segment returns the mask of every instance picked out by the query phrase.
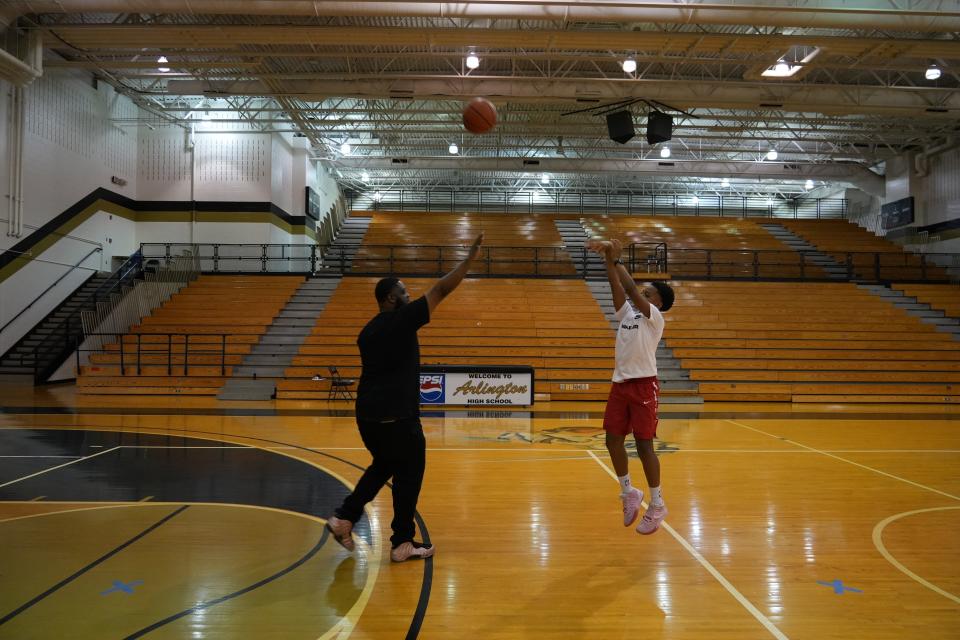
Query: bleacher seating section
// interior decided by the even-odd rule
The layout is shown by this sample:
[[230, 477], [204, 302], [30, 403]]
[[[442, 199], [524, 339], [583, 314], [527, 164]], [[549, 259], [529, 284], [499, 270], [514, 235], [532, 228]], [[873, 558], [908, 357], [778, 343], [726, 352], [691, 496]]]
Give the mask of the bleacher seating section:
[[[665, 339], [706, 400], [822, 402], [954, 402], [960, 400], [960, 353], [953, 338], [851, 283], [796, 283], [675, 280], [678, 302], [667, 316]], [[583, 280], [575, 278], [516, 278], [502, 277], [468, 278], [420, 332], [423, 364], [532, 365], [536, 370], [536, 391], [542, 398], [603, 400], [606, 396], [613, 363], [613, 332]], [[262, 335], [304, 278], [300, 276], [201, 276], [104, 352], [93, 355], [77, 376], [80, 393], [214, 394]], [[360, 376], [357, 332], [377, 311], [372, 291], [378, 277], [345, 277], [278, 386], [277, 399], [327, 399], [329, 381], [311, 379], [334, 365], [347, 379]], [[357, 255], [357, 262], [377, 259], [385, 245], [467, 245], [483, 229], [487, 247], [526, 246], [560, 249], [561, 241], [550, 216], [473, 216], [446, 214], [377, 214], [363, 243], [368, 253]], [[584, 218], [588, 233], [698, 250], [779, 251], [783, 246], [753, 219], [608, 217]], [[858, 240], [866, 231], [842, 221], [796, 221], [775, 219], [827, 252], [891, 250], [884, 240]], [[957, 286], [908, 284], [900, 289], [956, 317], [960, 312]], [[413, 296], [421, 294], [436, 278], [403, 278]], [[439, 267], [452, 268], [460, 256], [441, 256]], [[516, 264], [503, 266], [504, 271], [523, 274]], [[775, 278], [778, 269], [771, 265], [762, 275]]]
[[[106, 345], [105, 352], [91, 354], [89, 363], [78, 372], [77, 387], [79, 393], [114, 394], [121, 393], [215, 395], [245, 354], [249, 353], [303, 280], [302, 276], [257, 276], [203, 275], [176, 294], [119, 340]], [[121, 372], [121, 349], [124, 368]]]
[[704, 400], [759, 400], [805, 402], [957, 402], [960, 398], [960, 350], [953, 338], [851, 283], [799, 283], [677, 282], [677, 305], [668, 315], [665, 339], [698, 386]]
[[946, 316], [960, 319], [960, 286], [953, 284], [894, 284], [892, 288], [902, 291], [908, 296], [914, 297], [920, 302], [929, 304], [931, 308], [943, 311]]

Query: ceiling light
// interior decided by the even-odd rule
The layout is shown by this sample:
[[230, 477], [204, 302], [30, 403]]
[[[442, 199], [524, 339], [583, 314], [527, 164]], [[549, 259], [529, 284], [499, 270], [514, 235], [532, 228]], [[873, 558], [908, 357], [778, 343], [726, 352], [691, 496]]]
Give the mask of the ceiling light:
[[340, 145], [340, 152], [345, 155], [349, 155], [351, 152], [351, 145], [347, 142], [345, 142]]
[[363, 172], [361, 175], [361, 179], [363, 182], [367, 182], [370, 180], [370, 176], [368, 172]]
[[381, 201], [382, 196], [380, 191], [376, 191], [373, 196], [374, 201], [379, 202]]
[[804, 186], [808, 191], [814, 187], [814, 183], [811, 179], [807, 179]]
[[723, 178], [721, 182], [721, 187], [726, 188], [730, 186], [730, 182], [728, 178]]
[[542, 173], [540, 178], [540, 182], [544, 184], [548, 184], [550, 180], [550, 176], [546, 173]]
[[629, 57], [622, 62], [623, 71], [627, 73], [631, 73], [635, 72], [637, 68], [637, 64], [635, 58]]
[[450, 144], [448, 148], [448, 152], [451, 154], [457, 154], [459, 150], [459, 149], [458, 145], [454, 142], [450, 143]]
[[480, 64], [480, 60], [476, 53], [471, 51], [466, 58], [465, 63], [468, 69], [474, 69], [478, 68]]
[[694, 195], [692, 199], [692, 203], [695, 205], [699, 205], [700, 201], [699, 197], [695, 195]]
[[928, 80], [935, 80], [941, 78], [941, 71], [936, 65], [932, 65], [926, 69], [925, 74], [925, 78]]
[[785, 75], [785, 74], [789, 73], [790, 69], [790, 65], [784, 60], [780, 59], [774, 67], [774, 70], [776, 73]]
[[663, 158], [668, 158], [671, 156], [671, 152], [670, 147], [666, 146], [661, 149], [660, 153], [660, 157]]
[[769, 198], [767, 198], [766, 202], [766, 206], [769, 207], [773, 206], [774, 202], [773, 199]]
[[170, 71], [170, 67], [164, 66], [168, 63], [168, 59], [164, 56], [160, 56], [157, 60], [158, 65], [158, 71], [166, 73]]
[[774, 149], [771, 149], [767, 152], [766, 157], [767, 159], [772, 161], [777, 160], [778, 156], [778, 152]]

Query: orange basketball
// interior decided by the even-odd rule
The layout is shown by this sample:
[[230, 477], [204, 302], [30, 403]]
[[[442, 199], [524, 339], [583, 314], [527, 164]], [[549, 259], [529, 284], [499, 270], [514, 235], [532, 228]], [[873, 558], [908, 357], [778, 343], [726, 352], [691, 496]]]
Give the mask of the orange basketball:
[[488, 100], [483, 97], [476, 97], [469, 102], [463, 112], [463, 120], [465, 128], [472, 133], [477, 134], [482, 134], [491, 130], [496, 125], [497, 114], [495, 106]]

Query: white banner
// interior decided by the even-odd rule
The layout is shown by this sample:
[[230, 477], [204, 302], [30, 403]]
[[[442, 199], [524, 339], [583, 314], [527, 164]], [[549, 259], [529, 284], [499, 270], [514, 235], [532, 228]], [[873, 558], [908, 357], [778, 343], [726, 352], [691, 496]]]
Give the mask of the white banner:
[[527, 406], [533, 404], [533, 386], [532, 375], [528, 373], [456, 373], [449, 372], [433, 374], [420, 374], [421, 404], [455, 405], [520, 405]]

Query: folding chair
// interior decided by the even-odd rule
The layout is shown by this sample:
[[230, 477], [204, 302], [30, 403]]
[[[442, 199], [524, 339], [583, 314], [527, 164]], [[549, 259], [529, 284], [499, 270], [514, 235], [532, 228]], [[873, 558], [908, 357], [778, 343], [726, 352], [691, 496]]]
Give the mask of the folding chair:
[[330, 378], [330, 386], [329, 390], [328, 401], [337, 399], [352, 400], [353, 398], [352, 388], [357, 380], [343, 378], [339, 373], [336, 367], [328, 367]]

